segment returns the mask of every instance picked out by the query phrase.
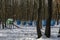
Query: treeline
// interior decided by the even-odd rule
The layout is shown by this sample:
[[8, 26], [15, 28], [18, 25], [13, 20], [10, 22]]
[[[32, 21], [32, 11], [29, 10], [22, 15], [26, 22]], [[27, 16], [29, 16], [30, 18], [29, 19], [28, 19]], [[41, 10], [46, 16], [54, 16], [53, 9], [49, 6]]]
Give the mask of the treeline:
[[[37, 13], [38, 13], [38, 8], [39, 8], [39, 0], [0, 0], [0, 16], [2, 18], [2, 20], [5, 20], [9, 18], [20, 19], [20, 20], [37, 20], [37, 17], [38, 17]], [[47, 19], [48, 16], [48, 5], [47, 5], [47, 0], [42, 0], [42, 9], [41, 9], [41, 14], [40, 16], [42, 19]], [[57, 9], [57, 2], [56, 1], [53, 1], [53, 6], [52, 7], [53, 7], [53, 16], [52, 16], [52, 19], [56, 19], [57, 18], [57, 10], [59, 10]], [[58, 8], [60, 7], [60, 4], [58, 3]], [[60, 9], [59, 9], [60, 10]], [[60, 12], [60, 11], [59, 12]]]

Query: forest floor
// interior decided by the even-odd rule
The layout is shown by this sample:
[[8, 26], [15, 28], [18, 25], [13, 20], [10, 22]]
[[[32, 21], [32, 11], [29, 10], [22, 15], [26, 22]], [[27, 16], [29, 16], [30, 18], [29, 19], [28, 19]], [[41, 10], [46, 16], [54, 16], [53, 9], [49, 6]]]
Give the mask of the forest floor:
[[57, 26], [56, 24], [56, 26], [51, 28], [51, 36], [52, 37], [48, 38], [44, 35], [45, 31], [45, 28], [43, 28], [41, 29], [42, 35], [42, 37], [36, 40], [60, 40], [60, 37], [58, 37], [59, 33], [58, 35], [59, 29], [59, 25]]
[[21, 28], [17, 29], [0, 29], [0, 40], [60, 40], [60, 38], [56, 37], [58, 36], [59, 27], [60, 25], [55, 25], [55, 26], [51, 28], [51, 36], [52, 37], [48, 38], [44, 35], [45, 31], [45, 27], [44, 26], [41, 30], [42, 34], [42, 37], [38, 39], [36, 39], [37, 37], [36, 27], [28, 26], [29, 27], [24, 26], [26, 27], [21, 26]]

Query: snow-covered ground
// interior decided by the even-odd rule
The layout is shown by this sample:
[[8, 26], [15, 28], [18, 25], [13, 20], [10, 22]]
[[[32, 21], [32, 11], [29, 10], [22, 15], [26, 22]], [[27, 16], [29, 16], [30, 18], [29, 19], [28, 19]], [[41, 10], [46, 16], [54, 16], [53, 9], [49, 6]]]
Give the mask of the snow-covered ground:
[[42, 33], [42, 37], [36, 40], [60, 40], [60, 38], [56, 37], [58, 36], [59, 28], [60, 27], [54, 27], [56, 28], [51, 28], [51, 36], [52, 37], [48, 38], [44, 35], [45, 31], [45, 28], [43, 28], [41, 29]]
[[[26, 26], [21, 25], [17, 25], [21, 27], [17, 29], [18, 28], [14, 29], [0, 29], [0, 40], [60, 40], [60, 38], [56, 37], [58, 36], [58, 33], [60, 25], [56, 25], [53, 27], [51, 27], [51, 36], [52, 37], [48, 38], [44, 35], [45, 31], [45, 27], [44, 26], [41, 30], [42, 34], [42, 37], [38, 39], [36, 39], [37, 37], [36, 26], [32, 26], [34, 27], [27, 25], [28, 26], [24, 25]], [[12, 24], [12, 26], [13, 26], [13, 25]]]

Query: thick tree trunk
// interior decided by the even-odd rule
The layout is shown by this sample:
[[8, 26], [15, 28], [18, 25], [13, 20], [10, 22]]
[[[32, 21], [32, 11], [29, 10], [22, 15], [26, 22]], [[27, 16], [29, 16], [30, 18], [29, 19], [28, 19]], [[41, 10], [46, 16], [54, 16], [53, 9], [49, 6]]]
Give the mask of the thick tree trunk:
[[1, 17], [2, 14], [2, 10], [1, 12], [2, 8], [2, 0], [0, 0], [0, 30], [1, 28], [2, 16]]
[[41, 14], [41, 9], [42, 3], [41, 2], [43, 1], [39, 0], [39, 6], [38, 13], [37, 24], [37, 30], [38, 38], [40, 38], [42, 36], [39, 23], [40, 19], [39, 21], [40, 18], [40, 15], [38, 14]]
[[50, 29], [50, 25], [52, 16], [52, 0], [48, 0], [48, 16], [47, 23], [46, 27], [45, 34], [49, 39], [50, 36], [50, 31], [51, 33]]

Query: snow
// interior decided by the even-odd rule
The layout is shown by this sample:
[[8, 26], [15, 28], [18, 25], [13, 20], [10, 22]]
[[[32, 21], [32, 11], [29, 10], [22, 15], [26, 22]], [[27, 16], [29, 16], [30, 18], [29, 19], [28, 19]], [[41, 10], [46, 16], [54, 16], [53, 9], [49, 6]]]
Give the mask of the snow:
[[45, 31], [45, 30], [44, 26], [41, 30], [42, 32], [42, 37], [36, 40], [60, 40], [60, 38], [56, 36], [60, 35], [58, 34], [59, 30], [59, 27], [60, 25], [56, 25], [53, 27], [51, 27], [51, 36], [52, 37], [48, 38], [44, 35]]
[[[60, 40], [60, 38], [56, 37], [58, 36], [58, 32], [60, 27], [60, 24], [58, 25], [51, 26], [51, 36], [52, 37], [48, 38], [44, 35], [45, 31], [45, 27], [44, 26], [41, 30], [42, 34], [42, 37], [38, 39], [36, 39], [37, 37], [37, 32], [35, 24], [34, 26], [24, 25], [26, 26], [22, 25], [16, 25], [20, 27], [20, 28], [16, 29], [18, 28], [12, 29], [0, 29], [0, 40]], [[7, 26], [9, 26], [8, 24]], [[12, 26], [13, 26], [13, 25], [12, 24]], [[14, 25], [14, 27], [15, 27], [15, 26]]]

